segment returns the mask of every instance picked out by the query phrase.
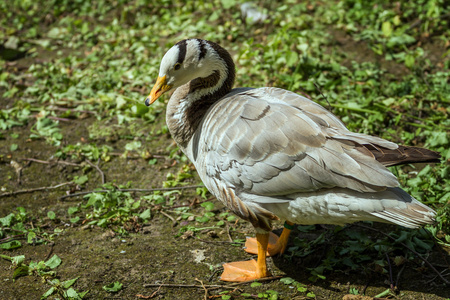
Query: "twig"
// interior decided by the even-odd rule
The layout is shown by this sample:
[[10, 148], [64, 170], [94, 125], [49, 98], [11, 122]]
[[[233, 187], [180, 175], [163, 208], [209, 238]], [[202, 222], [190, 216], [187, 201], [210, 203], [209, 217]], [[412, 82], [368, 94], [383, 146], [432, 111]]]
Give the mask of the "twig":
[[157, 290], [150, 295], [151, 296], [146, 296], [139, 294], [136, 295], [136, 297], [143, 299], [150, 299], [154, 297], [158, 293], [162, 286], [163, 285], [160, 285]]
[[198, 285], [190, 284], [192, 285], [186, 284], [145, 284], [142, 286], [146, 288], [149, 287], [157, 287], [161, 286], [162, 287], [181, 288], [203, 288], [204, 286], [209, 288], [212, 289], [226, 288], [230, 289], [234, 289], [235, 288], [230, 285], [231, 286], [221, 285]]
[[[203, 290], [204, 286], [210, 290], [215, 289], [225, 288], [223, 289], [235, 289], [236, 286], [243, 285], [250, 283], [255, 282], [255, 280], [249, 280], [247, 281], [239, 282], [226, 285], [206, 285], [184, 284], [144, 284], [143, 287], [157, 287], [161, 286], [163, 287], [184, 288], [202, 288]], [[270, 281], [282, 278], [282, 276], [274, 276], [270, 277], [262, 278], [258, 279], [258, 282]]]
[[86, 110], [79, 110], [67, 108], [57, 107], [49, 107], [51, 108], [46, 108], [46, 110], [55, 111], [66, 111], [70, 110], [72, 112], [87, 113], [91, 114], [95, 114], [95, 112]]
[[393, 290], [394, 290], [395, 286], [395, 284], [393, 280], [392, 268], [389, 256], [387, 252], [385, 253], [389, 268], [390, 284], [390, 289]]
[[208, 280], [210, 283], [213, 278], [220, 270], [219, 268], [216, 268], [211, 275]]
[[49, 116], [46, 118], [55, 120], [59, 121], [68, 122], [72, 121], [71, 119], [58, 117], [50, 116]]
[[94, 168], [100, 173], [101, 177], [102, 184], [105, 184], [105, 176], [103, 171], [99, 168], [98, 163], [98, 161], [96, 165], [95, 165], [90, 161], [88, 159], [84, 160], [92, 167]]
[[[7, 237], [2, 239], [0, 239], [0, 243], [7, 242], [5, 241], [12, 240], [25, 239], [25, 232], [24, 234], [20, 234], [12, 236]], [[12, 230], [9, 228], [5, 228], [4, 226], [3, 230]]]
[[175, 219], [163, 211], [161, 209], [160, 213], [167, 217], [171, 220], [172, 220], [173, 224], [172, 225], [173, 227], [176, 226], [177, 222]]
[[[47, 161], [45, 161], [32, 158], [23, 158], [22, 160], [35, 162], [45, 164], [49, 164], [53, 162]], [[53, 163], [68, 165], [75, 166], [80, 166], [82, 165], [74, 163], [62, 161], [57, 161]]]
[[74, 183], [72, 182], [65, 182], [67, 183], [62, 183], [55, 186], [45, 187], [36, 188], [32, 189], [22, 190], [0, 194], [0, 197], [5, 197], [19, 194], [26, 193], [31, 193], [31, 192], [47, 190], [52, 189], [56, 189], [63, 186], [68, 185]]
[[[150, 154], [149, 157], [150, 158], [165, 159], [163, 160], [167, 159], [167, 157], [162, 155], [156, 155]], [[133, 155], [127, 154], [126, 158], [132, 158], [130, 159], [137, 158], [142, 158], [142, 156], [138, 155]], [[109, 155], [114, 156], [123, 156], [124, 153], [114, 152], [110, 152]]]
[[[187, 189], [192, 189], [196, 188], [203, 187], [203, 185], [197, 185], [193, 186], [186, 186], [178, 187], [164, 188], [144, 189], [117, 189], [114, 191], [129, 192], [143, 192], [164, 191], [178, 190]], [[96, 190], [83, 192], [75, 193], [63, 196], [60, 197], [59, 200], [70, 197], [74, 197], [93, 193], [102, 193], [111, 192], [112, 190], [105, 189], [103, 190]]]
[[230, 233], [230, 229], [228, 223], [226, 223], [226, 229], [227, 235], [229, 239], [230, 242], [233, 242], [233, 240]]
[[[399, 244], [400, 244], [409, 250], [413, 253], [431, 268], [446, 284], [450, 284], [450, 282], [442, 276], [440, 272], [436, 270], [432, 264], [426, 259], [413, 249], [411, 248], [407, 245], [402, 242], [399, 242]], [[377, 229], [366, 226], [359, 224], [355, 224], [355, 226], [361, 227], [367, 229], [377, 232], [385, 236], [394, 241], [396, 241], [396, 239], [381, 231]]]
[[55, 244], [53, 241], [49, 244], [50, 248], [50, 249], [45, 259], [43, 260], [47, 261], [50, 257], [53, 251], [53, 248]]
[[406, 263], [404, 263], [402, 267], [398, 273], [397, 275], [396, 282], [397, 286], [400, 286], [400, 278], [406, 266]]
[[324, 99], [325, 99], [328, 104], [328, 110], [331, 111], [332, 111], [332, 107], [327, 98], [322, 92], [320, 88], [317, 83], [314, 82], [314, 84], [316, 88], [320, 93]]
[[197, 278], [194, 279], [199, 282], [200, 282], [200, 283], [202, 287], [205, 291], [204, 300], [207, 300], [208, 298], [208, 290], [205, 286], [202, 281]]
[[198, 238], [196, 238], [200, 241], [204, 243], [215, 244], [222, 244], [220, 245], [227, 244], [245, 244], [242, 242], [226, 241], [216, 241], [206, 240]]

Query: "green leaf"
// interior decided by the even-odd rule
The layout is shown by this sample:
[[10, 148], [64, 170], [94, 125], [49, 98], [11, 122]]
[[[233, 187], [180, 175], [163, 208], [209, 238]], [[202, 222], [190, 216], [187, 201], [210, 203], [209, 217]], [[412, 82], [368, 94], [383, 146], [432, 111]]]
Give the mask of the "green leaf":
[[298, 286], [297, 289], [299, 292], [303, 293], [307, 291], [307, 287], [302, 286]]
[[133, 141], [131, 142], [126, 144], [125, 146], [125, 150], [131, 151], [133, 150], [137, 150], [142, 147], [142, 143], [139, 141]]
[[52, 287], [44, 293], [41, 297], [41, 299], [46, 299], [53, 294], [56, 290], [56, 288], [54, 287]]
[[225, 10], [226, 9], [230, 9], [232, 7], [236, 4], [236, 0], [221, 0], [222, 4]]
[[10, 151], [12, 151], [12, 152], [17, 150], [18, 148], [18, 144], [14, 144], [14, 143], [10, 145]]
[[15, 214], [11, 213], [5, 217], [1, 218], [0, 219], [0, 224], [5, 227], [10, 227], [13, 219], [14, 219], [14, 215]]
[[202, 216], [200, 217], [196, 217], [195, 219], [197, 222], [204, 223], [208, 222], [210, 219], [206, 216]]
[[14, 240], [12, 241], [0, 244], [0, 247], [1, 249], [10, 250], [21, 247], [22, 245], [20, 241]]
[[32, 231], [30, 231], [29, 233], [28, 231], [27, 238], [27, 243], [29, 244], [33, 244], [35, 241], [36, 237], [36, 233]]
[[87, 175], [83, 175], [81, 176], [74, 176], [73, 182], [76, 184], [80, 185], [81, 186], [85, 184], [89, 179]]
[[62, 286], [67, 289], [68, 288], [74, 284], [79, 278], [80, 277], [76, 277], [76, 278], [69, 280], [65, 280], [67, 281], [62, 282]]
[[61, 264], [61, 260], [55, 253], [49, 260], [45, 262], [45, 265], [52, 269], [56, 268], [57, 267]]
[[287, 285], [292, 284], [294, 281], [295, 283], [295, 280], [289, 277], [283, 277], [285, 278], [281, 278], [280, 281], [281, 282]]
[[12, 263], [18, 266], [19, 265], [20, 265], [24, 262], [25, 258], [25, 256], [23, 255], [18, 255], [20, 256], [15, 256], [11, 258]]
[[385, 37], [390, 37], [392, 33], [393, 30], [392, 27], [391, 23], [388, 21], [386, 21], [382, 23], [382, 31]]
[[68, 214], [70, 215], [75, 213], [79, 211], [79, 208], [77, 207], [69, 207], [68, 210]]
[[82, 298], [78, 292], [72, 288], [69, 288], [65, 293], [65, 294], [68, 299], [81, 300], [82, 300]]
[[142, 219], [145, 220], [147, 220], [151, 218], [151, 211], [152, 210], [148, 209], [144, 211], [138, 216]]
[[410, 54], [407, 54], [405, 57], [405, 66], [409, 68], [412, 68], [413, 67], [415, 63], [415, 59], [414, 55]]
[[29, 267], [26, 265], [20, 265], [14, 270], [13, 275], [13, 279], [16, 279], [23, 276], [27, 276], [29, 273]]
[[253, 287], [258, 287], [262, 285], [262, 283], [255, 281], [256, 282], [252, 282], [250, 286]]
[[201, 204], [200, 206], [205, 208], [206, 211], [209, 211], [214, 210], [214, 206], [215, 206], [213, 202], [208, 202], [210, 201], [202, 203]]
[[55, 212], [51, 211], [48, 211], [47, 215], [49, 219], [54, 220], [56, 219], [56, 215]]
[[146, 106], [146, 105], [139, 103], [137, 103], [131, 107], [131, 110], [134, 115], [138, 117], [142, 117], [143, 116], [149, 111], [149, 107]]
[[103, 286], [103, 289], [108, 292], [117, 292], [121, 290], [122, 288], [122, 284], [120, 282], [116, 281], [116, 282], [111, 283], [107, 285]]

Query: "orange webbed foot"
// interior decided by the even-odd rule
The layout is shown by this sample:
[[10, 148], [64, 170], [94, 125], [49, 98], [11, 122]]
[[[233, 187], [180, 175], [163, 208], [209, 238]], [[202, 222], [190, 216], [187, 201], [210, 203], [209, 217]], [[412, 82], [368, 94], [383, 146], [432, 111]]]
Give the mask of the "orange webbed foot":
[[241, 261], [229, 263], [226, 263], [222, 266], [224, 267], [224, 271], [221, 276], [220, 280], [224, 281], [239, 282], [248, 281], [262, 278], [267, 277], [271, 275], [265, 267], [262, 270], [258, 265], [257, 260], [250, 260], [248, 261]]
[[[275, 234], [271, 232], [268, 235], [268, 244], [266, 254], [268, 256], [273, 256], [279, 254], [283, 254], [287, 246], [289, 236], [294, 224], [290, 222], [286, 221], [282, 233], [280, 237]], [[257, 239], [253, 238], [247, 238], [245, 245], [245, 251], [252, 254], [258, 254], [258, 250]]]
[[[280, 253], [280, 249], [277, 249], [277, 245], [279, 238], [276, 234], [275, 234], [271, 232], [269, 234], [269, 239], [267, 252], [267, 256], [273, 256], [279, 253]], [[252, 237], [247, 237], [246, 240], [245, 244], [244, 249], [247, 253], [254, 254], [258, 254], [258, 250], [257, 239]]]
[[253, 280], [271, 276], [267, 268], [266, 261], [266, 255], [269, 238], [269, 233], [257, 233], [256, 236], [257, 246], [258, 252], [257, 250], [258, 257], [257, 261], [253, 260], [247, 261], [242, 261], [224, 264], [224, 271], [221, 277], [221, 280], [226, 281], [235, 281], [239, 282]]

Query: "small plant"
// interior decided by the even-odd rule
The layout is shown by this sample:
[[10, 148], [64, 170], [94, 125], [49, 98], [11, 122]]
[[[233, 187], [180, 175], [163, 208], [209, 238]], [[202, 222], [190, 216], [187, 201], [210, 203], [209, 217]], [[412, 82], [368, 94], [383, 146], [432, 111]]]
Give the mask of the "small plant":
[[121, 290], [123, 285], [123, 284], [117, 281], [116, 281], [102, 287], [105, 291], [113, 293], [115, 293]]
[[85, 196], [87, 203], [82, 206], [83, 210], [90, 209], [91, 212], [86, 213], [84, 223], [88, 225], [95, 225], [106, 228], [110, 228], [122, 234], [125, 234], [129, 231], [138, 231], [142, 222], [148, 221], [151, 217], [150, 209], [143, 209], [141, 206], [141, 200], [136, 200], [131, 197], [130, 193], [116, 190], [113, 185], [107, 184], [103, 187], [109, 190], [107, 192], [95, 193], [95, 192]]
[[1, 258], [11, 261], [14, 266], [13, 280], [15, 280], [20, 277], [25, 276], [36, 276], [41, 278], [45, 282], [51, 286], [49, 290], [42, 295], [40, 299], [46, 299], [53, 294], [57, 294], [64, 299], [82, 299], [89, 291], [82, 292], [78, 292], [71, 287], [78, 279], [79, 277], [61, 282], [60, 280], [56, 278], [56, 272], [53, 270], [61, 264], [61, 260], [57, 255], [53, 255], [49, 260], [36, 262], [31, 261], [28, 265], [24, 263], [25, 257], [23, 255], [12, 257], [4, 255], [0, 255]]
[[27, 223], [32, 219], [23, 207], [18, 207], [16, 213], [11, 213], [4, 217], [0, 218], [0, 249], [11, 250], [23, 246], [19, 239], [25, 238], [28, 244], [37, 245], [49, 242], [54, 236], [62, 231], [61, 229], [55, 228], [53, 232], [47, 232], [38, 227], [32, 227]]
[[284, 277], [280, 279], [280, 282], [284, 283], [286, 285], [291, 285], [300, 293], [305, 294], [306, 292], [306, 297], [309, 298], [315, 299], [316, 296], [315, 295], [312, 291], [308, 291], [308, 286], [301, 283], [300, 283], [293, 279], [289, 277]]

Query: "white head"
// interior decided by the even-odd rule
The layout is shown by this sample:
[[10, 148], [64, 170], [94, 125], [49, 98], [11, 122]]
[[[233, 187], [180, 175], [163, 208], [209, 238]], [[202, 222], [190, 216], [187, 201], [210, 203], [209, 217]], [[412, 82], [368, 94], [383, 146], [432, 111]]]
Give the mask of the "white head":
[[220, 53], [227, 52], [222, 48], [216, 44], [204, 40], [196, 39], [187, 39], [179, 42], [167, 51], [161, 62], [160, 69], [157, 81], [145, 103], [149, 105], [166, 92], [173, 90], [183, 85], [196, 78], [206, 78], [216, 71], [227, 72], [225, 62]]

